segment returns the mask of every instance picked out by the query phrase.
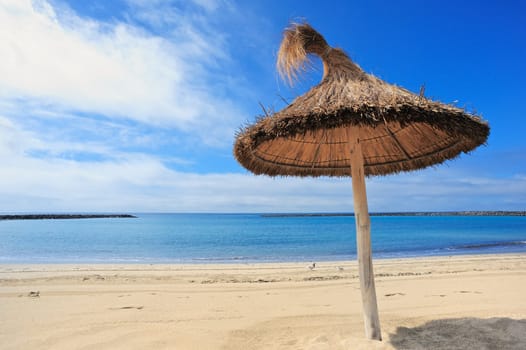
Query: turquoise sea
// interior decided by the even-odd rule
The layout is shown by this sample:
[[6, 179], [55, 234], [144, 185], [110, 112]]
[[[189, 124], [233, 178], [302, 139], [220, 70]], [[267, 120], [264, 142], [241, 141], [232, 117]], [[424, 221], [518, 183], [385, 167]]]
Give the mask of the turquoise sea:
[[[356, 258], [355, 229], [354, 218], [350, 216], [308, 216], [266, 217], [259, 214], [136, 214], [137, 218], [46, 220], [0, 221], [0, 263], [8, 264], [13, 263], [228, 263], [349, 260]], [[373, 258], [380, 258], [446, 255], [526, 252], [526, 217], [500, 216], [372, 216], [371, 220], [372, 230]]]

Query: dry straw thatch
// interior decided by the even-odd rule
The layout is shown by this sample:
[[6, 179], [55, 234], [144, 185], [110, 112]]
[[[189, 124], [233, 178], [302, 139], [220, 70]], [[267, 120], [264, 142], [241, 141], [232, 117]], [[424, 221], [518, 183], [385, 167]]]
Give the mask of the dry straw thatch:
[[467, 153], [486, 141], [489, 134], [489, 126], [478, 117], [456, 107], [431, 100], [385, 82], [371, 75], [367, 74], [340, 49], [331, 48], [322, 36], [307, 24], [295, 24], [286, 30], [278, 55], [278, 67], [282, 76], [292, 82], [306, 66], [308, 54], [318, 55], [324, 63], [324, 74], [321, 82], [281, 111], [262, 119], [242, 130], [237, 136], [234, 148], [235, 157], [245, 167], [256, 174], [292, 176], [350, 176], [349, 132], [358, 133], [364, 157], [364, 170], [366, 175], [382, 175], [419, 169], [451, 159], [463, 152]]

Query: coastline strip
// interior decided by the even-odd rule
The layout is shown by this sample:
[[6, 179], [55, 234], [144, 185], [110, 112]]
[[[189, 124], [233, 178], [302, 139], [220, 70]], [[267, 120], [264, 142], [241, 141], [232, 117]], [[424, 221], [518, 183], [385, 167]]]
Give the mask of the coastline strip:
[[85, 219], [108, 218], [136, 218], [136, 216], [128, 214], [16, 214], [12, 215], [0, 215], [0, 220], [37, 220], [60, 219]]
[[[438, 212], [372, 212], [368, 214], [371, 216], [526, 216], [526, 211], [442, 211]], [[339, 217], [354, 216], [354, 213], [265, 213], [260, 216], [269, 218], [276, 217]]]

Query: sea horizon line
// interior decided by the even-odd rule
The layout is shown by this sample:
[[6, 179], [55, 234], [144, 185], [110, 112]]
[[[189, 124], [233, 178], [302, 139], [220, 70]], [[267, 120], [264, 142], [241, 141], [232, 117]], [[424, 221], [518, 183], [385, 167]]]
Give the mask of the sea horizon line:
[[[276, 217], [354, 217], [354, 212], [253, 212], [249, 213], [235, 212], [223, 212], [219, 213], [211, 212], [162, 212], [126, 213], [108, 213], [86, 212], [87, 213], [77, 212], [38, 213], [33, 213], [0, 214], [0, 220], [35, 220], [58, 219], [87, 219], [110, 218], [136, 218], [141, 215], [258, 215], [269, 218]], [[526, 216], [526, 211], [490, 210], [465, 210], [461, 211], [408, 211], [378, 212], [371, 212], [369, 216]]]

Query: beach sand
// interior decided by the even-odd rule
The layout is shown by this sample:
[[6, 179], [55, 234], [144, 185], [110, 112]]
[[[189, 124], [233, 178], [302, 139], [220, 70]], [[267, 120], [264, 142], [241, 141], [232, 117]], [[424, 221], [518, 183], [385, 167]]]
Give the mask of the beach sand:
[[308, 263], [213, 265], [0, 265], [0, 349], [332, 349], [526, 349], [526, 254], [374, 260], [383, 342], [364, 340], [360, 292], [356, 262], [318, 262], [314, 270], [307, 268]]

